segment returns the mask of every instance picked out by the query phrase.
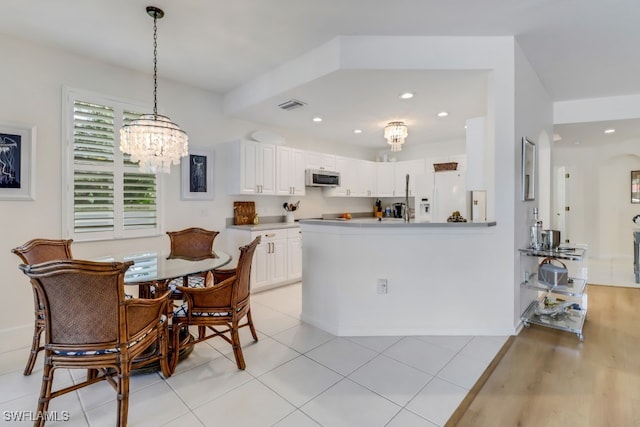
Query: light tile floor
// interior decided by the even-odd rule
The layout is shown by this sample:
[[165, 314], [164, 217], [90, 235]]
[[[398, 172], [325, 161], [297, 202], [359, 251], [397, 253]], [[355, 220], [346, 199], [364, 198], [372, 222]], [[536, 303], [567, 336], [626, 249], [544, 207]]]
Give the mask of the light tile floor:
[[[443, 426], [508, 337], [413, 336], [409, 337], [337, 337], [300, 321], [301, 285], [295, 284], [252, 295], [252, 310], [260, 341], [254, 343], [246, 327], [241, 334], [247, 367], [245, 371], [237, 370], [230, 346], [222, 340], [214, 340], [196, 345], [190, 357], [181, 363], [172, 377], [165, 380], [158, 374], [137, 375], [132, 378], [129, 408], [129, 426], [239, 426], [248, 427], [271, 426], [369, 426], [409, 427], [414, 426]], [[115, 392], [107, 383], [100, 383], [52, 400], [50, 411], [69, 412], [69, 421], [47, 422], [47, 426], [112, 426], [115, 422], [116, 411]], [[27, 348], [0, 353], [0, 409], [5, 423], [8, 412], [32, 411], [36, 409], [42, 370], [40, 356], [33, 374], [27, 377], [22, 375]], [[54, 387], [71, 383], [84, 375], [85, 371], [58, 370]], [[30, 425], [29, 420], [14, 425]], [[29, 343], [29, 337], [24, 337], [24, 344]]]

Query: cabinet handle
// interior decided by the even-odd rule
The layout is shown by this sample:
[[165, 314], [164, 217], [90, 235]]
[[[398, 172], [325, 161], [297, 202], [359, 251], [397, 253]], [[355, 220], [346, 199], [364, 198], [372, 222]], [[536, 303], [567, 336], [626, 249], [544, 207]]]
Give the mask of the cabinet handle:
[[269, 238], [271, 237], [275, 237], [276, 234], [274, 233], [268, 233], [270, 234], [265, 234], [265, 237]]

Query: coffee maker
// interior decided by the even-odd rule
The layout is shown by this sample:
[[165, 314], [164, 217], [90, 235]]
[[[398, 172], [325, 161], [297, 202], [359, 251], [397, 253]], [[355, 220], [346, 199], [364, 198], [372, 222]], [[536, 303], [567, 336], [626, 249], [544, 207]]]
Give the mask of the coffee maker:
[[394, 203], [392, 212], [394, 218], [404, 218], [404, 215], [406, 207], [405, 203]]

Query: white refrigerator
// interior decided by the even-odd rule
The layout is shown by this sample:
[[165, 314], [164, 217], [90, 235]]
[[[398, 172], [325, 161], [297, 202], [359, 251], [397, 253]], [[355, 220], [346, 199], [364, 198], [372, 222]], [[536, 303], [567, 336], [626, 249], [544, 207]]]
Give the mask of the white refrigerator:
[[431, 222], [446, 222], [448, 217], [455, 211], [459, 211], [462, 216], [466, 218], [467, 212], [467, 197], [465, 185], [465, 178], [464, 171], [440, 171], [433, 173], [433, 177], [432, 215]]

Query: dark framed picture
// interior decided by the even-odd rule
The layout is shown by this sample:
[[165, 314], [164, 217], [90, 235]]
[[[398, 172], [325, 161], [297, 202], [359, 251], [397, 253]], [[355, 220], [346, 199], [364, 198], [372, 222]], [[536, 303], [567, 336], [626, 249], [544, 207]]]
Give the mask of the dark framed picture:
[[636, 171], [631, 171], [631, 203], [640, 204], [640, 170]]
[[210, 200], [214, 199], [213, 179], [214, 157], [213, 151], [207, 150], [189, 150], [189, 154], [181, 159], [181, 200]]
[[0, 200], [35, 200], [35, 140], [36, 130], [34, 126], [24, 126], [0, 122]]

